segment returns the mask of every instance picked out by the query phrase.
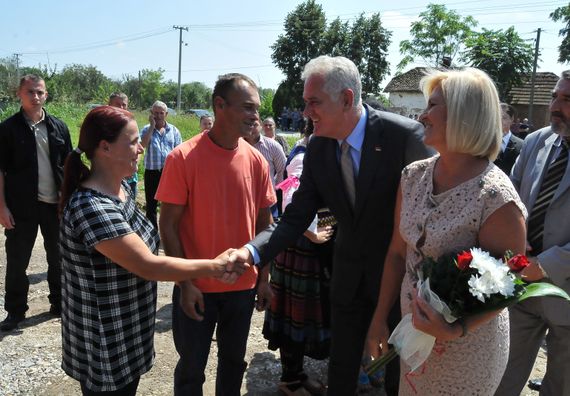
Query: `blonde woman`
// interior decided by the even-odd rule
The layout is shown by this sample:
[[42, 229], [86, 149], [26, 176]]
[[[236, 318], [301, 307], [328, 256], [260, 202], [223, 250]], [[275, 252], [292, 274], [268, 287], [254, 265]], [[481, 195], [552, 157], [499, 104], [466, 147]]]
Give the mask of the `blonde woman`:
[[436, 149], [440, 155], [411, 164], [403, 170], [396, 207], [394, 232], [385, 262], [378, 304], [368, 333], [367, 346], [371, 355], [376, 356], [388, 347], [387, 314], [399, 295], [401, 300], [402, 315], [412, 312], [414, 327], [437, 338], [436, 346], [423, 366], [414, 372], [402, 362], [399, 395], [493, 395], [507, 364], [509, 343], [509, 326], [507, 310], [466, 318], [463, 326], [458, 323], [449, 324], [423, 300], [416, 296], [415, 288], [417, 268], [423, 257], [433, 257], [477, 246], [500, 258], [507, 249], [519, 254], [525, 252], [525, 209], [508, 177], [493, 164], [501, 146], [501, 112], [496, 88], [490, 78], [480, 70], [469, 68], [464, 70], [433, 71], [421, 80], [421, 87], [428, 101], [427, 107], [418, 120], [425, 126], [424, 143]]

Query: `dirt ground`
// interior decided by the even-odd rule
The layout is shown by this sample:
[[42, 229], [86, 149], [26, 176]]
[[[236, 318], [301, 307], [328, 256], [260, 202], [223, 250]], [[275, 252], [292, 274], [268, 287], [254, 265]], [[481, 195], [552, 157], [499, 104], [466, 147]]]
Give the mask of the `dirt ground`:
[[[60, 367], [61, 355], [61, 347], [60, 320], [52, 318], [47, 312], [49, 308], [45, 258], [40, 234], [36, 243], [28, 271], [31, 282], [27, 318], [18, 331], [0, 334], [0, 395], [79, 395], [80, 390], [77, 382], [64, 374]], [[173, 372], [178, 357], [173, 344], [171, 333], [171, 291], [172, 287], [170, 283], [159, 283], [157, 321], [155, 338], [156, 362], [152, 370], [141, 378], [138, 394], [143, 395], [171, 395]], [[280, 372], [280, 366], [277, 354], [267, 349], [267, 344], [261, 333], [263, 315], [256, 312], [253, 317], [248, 344], [246, 359], [248, 366], [242, 387], [242, 395], [278, 395], [277, 388]], [[214, 341], [206, 374], [205, 395], [215, 395], [216, 345]], [[5, 266], [4, 233], [0, 237], [0, 321], [6, 314], [3, 308]], [[308, 359], [306, 367], [309, 374], [326, 382], [326, 361], [321, 362]], [[545, 353], [541, 351], [534, 368], [532, 378], [541, 377], [545, 370]], [[528, 396], [538, 394], [525, 388], [521, 395]], [[368, 392], [367, 395], [384, 395], [381, 391]]]

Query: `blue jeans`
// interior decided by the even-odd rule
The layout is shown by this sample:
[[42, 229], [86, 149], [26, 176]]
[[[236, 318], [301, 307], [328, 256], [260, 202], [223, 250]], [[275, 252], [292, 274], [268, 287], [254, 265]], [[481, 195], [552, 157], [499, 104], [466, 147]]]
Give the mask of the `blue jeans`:
[[216, 379], [216, 396], [239, 396], [243, 377], [247, 364], [244, 360], [252, 313], [254, 308], [255, 290], [249, 290], [219, 293], [204, 293], [204, 319], [200, 321], [193, 320], [184, 313], [179, 304], [180, 290], [176, 285], [173, 292], [173, 320], [172, 327], [175, 346], [180, 357], [174, 372], [174, 395], [190, 395], [194, 396], [203, 394], [202, 386], [205, 380], [204, 372], [207, 362], [214, 330], [217, 322], [216, 335], [218, 347], [218, 361]]

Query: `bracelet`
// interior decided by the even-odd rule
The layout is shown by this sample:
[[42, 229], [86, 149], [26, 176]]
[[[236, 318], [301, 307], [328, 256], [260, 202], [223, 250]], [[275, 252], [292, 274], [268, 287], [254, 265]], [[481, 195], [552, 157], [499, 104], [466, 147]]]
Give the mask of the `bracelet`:
[[457, 319], [457, 323], [461, 326], [462, 332], [460, 336], [460, 338], [467, 336], [468, 330], [464, 317]]

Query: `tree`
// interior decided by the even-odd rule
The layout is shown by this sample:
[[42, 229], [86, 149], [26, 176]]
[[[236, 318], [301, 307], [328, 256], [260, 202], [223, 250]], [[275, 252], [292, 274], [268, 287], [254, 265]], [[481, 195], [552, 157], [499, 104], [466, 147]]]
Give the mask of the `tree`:
[[562, 42], [559, 47], [559, 54], [558, 63], [570, 63], [570, 3], [569, 5], [557, 8], [554, 12], [550, 14], [550, 18], [556, 22], [561, 21], [566, 24], [563, 28], [559, 30], [559, 36], [563, 37]]
[[290, 100], [300, 104], [302, 96], [302, 91], [297, 83], [301, 78], [302, 71], [306, 63], [313, 58], [321, 54], [322, 37], [326, 29], [326, 18], [321, 6], [316, 4], [314, 0], [310, 0], [301, 4], [292, 12], [287, 15], [284, 25], [285, 34], [281, 34], [272, 46], [273, 52], [271, 56], [273, 61], [280, 70], [286, 75], [285, 83], [289, 88], [288, 90], [291, 95]]
[[369, 94], [377, 94], [379, 85], [389, 71], [389, 65], [386, 59], [388, 49], [391, 39], [391, 33], [384, 28], [382, 26], [379, 14], [375, 14], [367, 19], [362, 13], [353, 24], [350, 35], [351, 41], [348, 52], [345, 56], [352, 60], [355, 63], [361, 74], [363, 97], [365, 97]]
[[4, 58], [0, 60], [0, 103], [7, 102], [14, 97], [18, 84], [16, 74], [16, 64], [15, 59], [11, 58]]
[[484, 28], [481, 33], [475, 33], [467, 39], [465, 44], [466, 48], [462, 55], [462, 59], [467, 62], [472, 66], [483, 70], [489, 74], [496, 84], [501, 99], [508, 102], [511, 98], [509, 96], [512, 87], [520, 85], [524, 76], [528, 75], [532, 72], [533, 60], [533, 47], [521, 38], [512, 26], [505, 31], [501, 30], [488, 30]]
[[193, 108], [199, 108], [206, 109], [211, 108], [211, 100], [212, 90], [204, 84], [200, 82], [190, 82], [182, 85], [182, 99], [184, 102], [184, 107], [188, 109]]
[[302, 100], [303, 83], [300, 79], [296, 81], [289, 81], [287, 80], [281, 83], [277, 89], [273, 98], [272, 107], [274, 117], [279, 117], [284, 107], [293, 108], [303, 108], [304, 104]]
[[163, 79], [164, 70], [160, 68], [157, 70], [144, 69], [139, 73], [140, 87], [140, 106], [143, 108], [150, 107], [154, 102], [160, 98], [165, 88], [162, 81]]
[[120, 91], [126, 94], [129, 98], [129, 108], [143, 108], [141, 101], [141, 83], [140, 78], [129, 75], [123, 75], [122, 80], [120, 84]]
[[462, 44], [472, 33], [471, 27], [476, 27], [477, 23], [473, 17], [469, 16], [462, 18], [458, 13], [453, 10], [448, 10], [444, 5], [438, 4], [429, 4], [426, 11], [419, 14], [420, 20], [412, 23], [410, 31], [413, 40], [404, 40], [400, 42], [400, 53], [405, 56], [398, 65], [398, 70], [402, 70], [406, 66], [417, 58], [421, 58], [427, 65], [435, 67], [440, 67], [445, 56], [452, 61], [460, 50]]
[[0, 103], [5, 102], [16, 101], [16, 93], [19, 85], [18, 76], [21, 77], [27, 74], [35, 74], [45, 79], [49, 94], [48, 100], [51, 100], [53, 94], [50, 89], [50, 81], [55, 74], [55, 68], [51, 71], [46, 65], [36, 67], [22, 66], [18, 68], [15, 57], [9, 58], [0, 58]]
[[[210, 106], [212, 90], [204, 84], [200, 82], [193, 82], [189, 83], [185, 83], [181, 85], [181, 96], [182, 108], [187, 110], [195, 108], [209, 108]], [[158, 99], [166, 103], [170, 107], [174, 108], [176, 104], [178, 86], [176, 82], [172, 81], [168, 81], [162, 84], [162, 88], [160, 96]]]
[[281, 71], [285, 74], [286, 78], [275, 94], [274, 101], [279, 101], [272, 106], [278, 115], [283, 106], [294, 107], [301, 107], [303, 85], [301, 81], [301, 74], [304, 67], [310, 60], [320, 55], [344, 56], [352, 60], [357, 66], [362, 76], [363, 93], [377, 93], [380, 83], [389, 71], [389, 66], [386, 60], [387, 49], [390, 43], [391, 33], [382, 27], [379, 14], [375, 14], [368, 18], [361, 14], [351, 25], [336, 18], [328, 27], [322, 7], [313, 0], [307, 0], [286, 16], [284, 27], [285, 33], [279, 36], [276, 42], [272, 46], [272, 60]]
[[316, 4], [314, 0], [310, 0], [301, 4], [292, 12], [287, 15], [284, 25], [285, 34], [281, 34], [272, 46], [273, 52], [271, 57], [273, 61], [280, 70], [282, 70], [289, 80], [295, 80], [300, 79], [301, 73], [304, 66], [311, 59], [320, 54], [322, 37], [326, 29], [326, 19], [321, 6]]
[[341, 56], [348, 53], [350, 46], [350, 27], [347, 21], [343, 22], [338, 17], [332, 21], [324, 33], [322, 39], [322, 52], [328, 54], [331, 56]]
[[274, 116], [272, 105], [274, 97], [274, 90], [267, 88], [259, 88], [259, 92], [261, 103], [259, 110], [260, 118], [262, 120], [270, 116]]
[[102, 73], [94, 66], [90, 65], [73, 64], [64, 67], [62, 71], [51, 78], [46, 80], [48, 92], [55, 98], [59, 100], [70, 101], [78, 103], [84, 103], [89, 101], [105, 99], [102, 95], [101, 87], [106, 87], [110, 90], [113, 85], [111, 80]]

